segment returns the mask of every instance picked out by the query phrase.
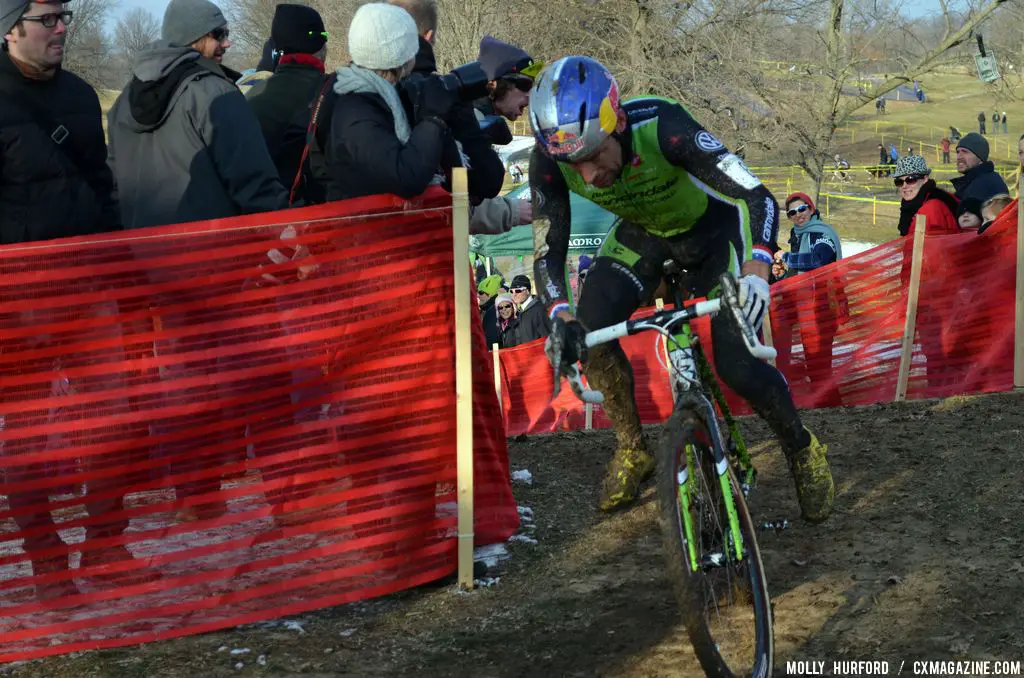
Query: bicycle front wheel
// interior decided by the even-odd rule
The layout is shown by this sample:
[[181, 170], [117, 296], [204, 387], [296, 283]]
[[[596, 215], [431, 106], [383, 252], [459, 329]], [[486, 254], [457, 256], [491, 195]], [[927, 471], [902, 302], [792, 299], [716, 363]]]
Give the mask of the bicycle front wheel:
[[739, 485], [727, 461], [725, 483], [716, 470], [716, 459], [725, 461], [724, 451], [716, 451], [701, 413], [685, 408], [675, 411], [665, 427], [658, 460], [658, 495], [660, 522], [668, 569], [694, 651], [707, 676], [727, 678], [738, 676], [761, 678], [772, 675], [773, 659], [772, 616], [764, 569], [756, 541], [755, 529]]

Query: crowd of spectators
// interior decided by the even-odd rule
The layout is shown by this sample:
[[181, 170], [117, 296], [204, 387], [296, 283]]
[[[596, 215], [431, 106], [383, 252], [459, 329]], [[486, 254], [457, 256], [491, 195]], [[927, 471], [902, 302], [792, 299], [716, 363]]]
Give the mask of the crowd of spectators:
[[[233, 45], [228, 18], [211, 0], [171, 0], [164, 13], [159, 40], [138, 52], [128, 80], [107, 114], [107, 133], [97, 91], [62, 65], [74, 6], [55, 0], [0, 0], [0, 158], [0, 244], [12, 244], [244, 215], [380, 193], [412, 197], [434, 184], [450, 189], [454, 167], [468, 169], [473, 233], [499, 233], [532, 220], [530, 201], [498, 198], [506, 171], [492, 144], [512, 139], [505, 122], [522, 116], [539, 63], [518, 47], [486, 36], [480, 44], [479, 62], [465, 72], [474, 78], [454, 88], [437, 72], [433, 46], [438, 20], [436, 0], [397, 0], [360, 6], [348, 30], [347, 50], [352, 61], [331, 72], [325, 67], [330, 39], [318, 12], [298, 3], [277, 6], [260, 65], [244, 77], [223, 64]], [[20, 527], [28, 532], [24, 546], [35, 574], [67, 571], [70, 559], [45, 505], [46, 490], [17, 491], [19, 483], [53, 470], [35, 465], [8, 467], [3, 488]], [[127, 479], [108, 475], [89, 483], [84, 504], [91, 518], [86, 540], [118, 536], [129, 526], [122, 511]], [[498, 343], [511, 345], [539, 338], [546, 317], [526, 281], [517, 279], [502, 300]], [[223, 515], [227, 507], [215, 494], [221, 479], [175, 485], [178, 499], [203, 494], [213, 503], [189, 502], [193, 520]], [[82, 568], [133, 560], [124, 544], [82, 550]], [[58, 577], [36, 589], [42, 599], [77, 593], [73, 578]], [[160, 575], [146, 568], [134, 568], [111, 577], [120, 584], [149, 582]], [[54, 365], [54, 395], [79, 388]], [[165, 434], [160, 424], [142, 425], [129, 433], [135, 438]], [[14, 414], [0, 420], [8, 432], [29, 425]], [[43, 452], [49, 441], [19, 444], [18, 453]], [[239, 448], [215, 463], [244, 459], [245, 450]], [[240, 441], [244, 432], [227, 433]]]

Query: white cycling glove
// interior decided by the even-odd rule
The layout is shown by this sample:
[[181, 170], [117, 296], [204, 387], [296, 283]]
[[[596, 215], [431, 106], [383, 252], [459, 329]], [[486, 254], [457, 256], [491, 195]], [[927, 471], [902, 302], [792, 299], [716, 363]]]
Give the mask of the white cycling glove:
[[770, 304], [770, 292], [768, 283], [762, 277], [752, 274], [741, 277], [739, 283], [739, 300], [744, 316], [756, 333], [760, 331]]

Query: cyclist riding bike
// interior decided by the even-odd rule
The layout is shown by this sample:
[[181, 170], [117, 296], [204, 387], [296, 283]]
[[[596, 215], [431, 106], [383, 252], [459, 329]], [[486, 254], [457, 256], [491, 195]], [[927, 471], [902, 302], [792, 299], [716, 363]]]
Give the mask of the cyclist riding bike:
[[[690, 291], [699, 296], [717, 296], [717, 278], [727, 270], [738, 276], [744, 314], [758, 332], [770, 302], [768, 280], [778, 229], [778, 208], [774, 197], [734, 154], [695, 121], [679, 102], [659, 97], [636, 97], [620, 103], [617, 82], [604, 66], [589, 57], [561, 58], [537, 78], [531, 95], [530, 120], [538, 143], [532, 154], [529, 173], [534, 205], [535, 280], [554, 324], [545, 348], [551, 362], [565, 374], [580, 359], [592, 388], [604, 392], [604, 407], [616, 430], [618, 448], [608, 468], [599, 503], [604, 511], [633, 503], [644, 480], [653, 472], [655, 463], [644, 438], [634, 396], [634, 376], [629, 362], [618, 341], [586, 350], [584, 332], [626, 321], [641, 304], [648, 303], [663, 278], [663, 263], [670, 258], [686, 271]], [[774, 367], [751, 356], [735, 323], [723, 316], [711, 320], [715, 364], [720, 377], [769, 424], [780, 441], [795, 482], [803, 518], [819, 523], [830, 514], [835, 489], [824, 447], [802, 423], [785, 379]], [[570, 235], [570, 190], [619, 216], [593, 263], [574, 318], [570, 311], [565, 264]]]

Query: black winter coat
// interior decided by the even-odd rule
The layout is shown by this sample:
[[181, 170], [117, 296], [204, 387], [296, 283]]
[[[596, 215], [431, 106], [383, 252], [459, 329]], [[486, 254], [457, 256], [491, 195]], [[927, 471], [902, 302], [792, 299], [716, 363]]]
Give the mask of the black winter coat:
[[329, 201], [380, 194], [394, 194], [404, 198], [412, 198], [424, 192], [437, 173], [447, 133], [439, 123], [425, 121], [413, 126], [410, 138], [403, 145], [394, 132], [394, 116], [383, 98], [373, 93], [350, 93], [337, 96], [332, 120], [328, 164], [333, 183], [328, 192]]
[[[446, 119], [451, 132], [445, 146], [441, 165], [450, 178], [450, 168], [462, 166], [456, 140], [470, 161], [470, 169], [468, 173], [469, 193], [477, 202], [483, 199], [496, 197], [501, 190], [505, 176], [505, 168], [499, 156], [493, 149], [490, 138], [480, 127], [472, 102], [465, 102], [456, 106]], [[413, 72], [407, 80], [411, 82], [436, 75], [437, 69], [432, 44], [420, 37]], [[411, 120], [412, 111], [406, 106]]]
[[[295, 124], [300, 127], [303, 137], [309, 122], [310, 104], [319, 93], [324, 83], [325, 77], [316, 66], [296, 63], [282, 63], [269, 79], [256, 85], [247, 93], [246, 97], [259, 123], [269, 151], [278, 169], [283, 184], [290, 189], [300, 158], [294, 157], [296, 148], [283, 149], [282, 145], [288, 126]], [[298, 146], [297, 151], [300, 156], [303, 148]]]
[[[79, 77], [60, 69], [52, 80], [39, 81], [26, 78], [4, 50], [0, 54], [0, 244], [35, 241], [120, 230], [121, 224], [113, 177], [106, 163], [107, 155], [99, 99], [94, 89]], [[34, 111], [20, 101], [31, 101], [50, 116], [52, 124], [34, 120]], [[59, 147], [50, 136], [60, 124], [69, 134]]]
[[496, 297], [492, 297], [480, 307], [480, 313], [485, 333], [488, 351], [496, 343], [501, 344], [501, 335], [500, 330], [497, 324], [497, 312], [495, 303]]
[[1002, 177], [996, 173], [992, 162], [988, 161], [972, 168], [962, 175], [951, 180], [957, 198], [961, 201], [974, 197], [982, 203], [996, 195], [1009, 193], [1008, 187]]
[[533, 301], [525, 309], [520, 311], [517, 332], [517, 339], [519, 344], [524, 344], [549, 335], [551, 330], [551, 323], [543, 303], [537, 297], [532, 297]]

